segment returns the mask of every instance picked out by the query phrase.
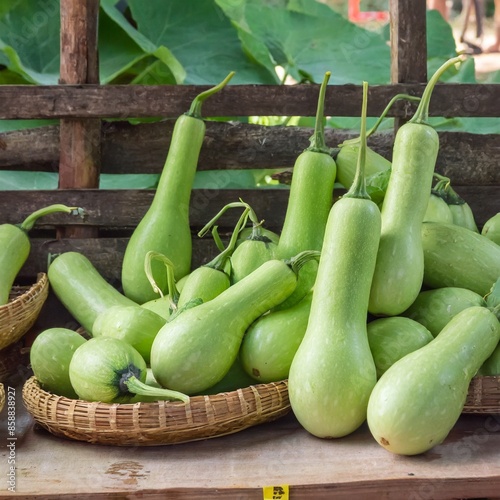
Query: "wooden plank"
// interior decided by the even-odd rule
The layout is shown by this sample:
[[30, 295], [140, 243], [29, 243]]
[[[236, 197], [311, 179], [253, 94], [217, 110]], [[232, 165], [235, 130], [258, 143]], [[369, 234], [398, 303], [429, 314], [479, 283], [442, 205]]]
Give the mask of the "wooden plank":
[[390, 0], [389, 4], [390, 14], [391, 67], [391, 83], [422, 83], [427, 81], [427, 51], [426, 28], [426, 2], [414, 2], [410, 9], [407, 0]]
[[[77, 217], [71, 217], [65, 214], [54, 214], [38, 220], [35, 230], [49, 230], [56, 225], [66, 225], [86, 226], [128, 231], [137, 225], [149, 207], [154, 195], [154, 190], [53, 190], [51, 191], [6, 191], [2, 193], [2, 203], [0, 210], [2, 222], [17, 223], [36, 209], [54, 203], [62, 203], [72, 206], [81, 206], [87, 210], [89, 217], [84, 221]], [[271, 188], [247, 190], [235, 189], [222, 189], [199, 189], [193, 190], [190, 203], [190, 220], [193, 231], [197, 231], [225, 205], [241, 198], [252, 206], [259, 218], [265, 220], [265, 225], [271, 229], [281, 228], [284, 218], [289, 192], [286, 188], [275, 189]], [[499, 184], [489, 186], [456, 186], [456, 190], [468, 201], [481, 224], [489, 217], [500, 211]], [[233, 228], [240, 214], [240, 210], [229, 210], [220, 220], [221, 229]], [[346, 191], [336, 188], [333, 196], [339, 196]], [[10, 210], [11, 206], [16, 206], [16, 211]], [[222, 187], [224, 182], [222, 177], [221, 182]]]
[[[38, 272], [46, 272], [49, 256], [70, 251], [76, 251], [82, 253], [88, 257], [97, 269], [105, 278], [109, 282], [119, 290], [121, 286], [121, 267], [128, 238], [99, 237], [101, 238], [69, 238], [60, 240], [54, 239], [32, 238], [32, 250], [27, 261], [16, 278], [20, 283], [31, 282]], [[193, 246], [192, 263], [193, 269], [208, 262], [216, 256], [219, 252], [210, 236], [199, 238], [193, 233]], [[228, 237], [222, 234], [223, 241], [227, 241]]]
[[[50, 190], [48, 191], [6, 191], [2, 193], [2, 204], [0, 208], [2, 222], [17, 223], [37, 208], [56, 203], [84, 207], [89, 216], [83, 221], [80, 217], [71, 217], [65, 214], [55, 214], [39, 219], [36, 226], [39, 230], [52, 228], [58, 225], [100, 227], [119, 229], [130, 229], [136, 226], [151, 204], [155, 190]], [[220, 180], [220, 189], [195, 189], [192, 193], [190, 203], [190, 222], [195, 231], [200, 229], [227, 203], [234, 202], [241, 198], [252, 206], [259, 219], [269, 220], [269, 227], [281, 227], [284, 216], [284, 209], [288, 199], [289, 189], [267, 189], [244, 190], [224, 189], [225, 180], [223, 171]], [[242, 211], [235, 209], [227, 212], [220, 220], [220, 228], [234, 227]], [[17, 206], [15, 211], [10, 210], [9, 206]]]
[[[180, 500], [240, 499], [257, 500], [263, 498], [262, 486], [290, 485], [290, 498], [306, 500], [348, 500], [353, 498], [405, 500], [416, 498], [431, 498], [435, 500], [458, 498], [495, 498], [500, 490], [499, 450], [500, 446], [499, 420], [497, 416], [462, 415], [444, 442], [423, 455], [409, 457], [392, 455], [375, 442], [366, 424], [348, 436], [336, 440], [319, 439], [306, 432], [291, 413], [276, 421], [256, 426], [232, 435], [166, 447], [122, 447], [102, 446], [58, 438], [39, 428], [33, 428], [33, 421], [21, 402], [21, 385], [16, 386], [16, 429], [17, 443], [16, 494], [24, 498], [35, 497], [39, 499], [69, 498], [90, 499], [147, 497], [152, 499], [173, 498]], [[3, 412], [0, 418], [0, 435], [6, 439], [7, 413]], [[79, 465], [75, 476], [75, 460]], [[8, 450], [2, 453], [6, 461]]]
[[[209, 121], [198, 167], [199, 171], [219, 169], [291, 168], [300, 152], [308, 146], [312, 129], [305, 127], [267, 127], [236, 122], [228, 123]], [[101, 172], [111, 174], [136, 173], [160, 173], [170, 144], [173, 121], [164, 121], [156, 123], [134, 125], [124, 122], [104, 123], [103, 130]], [[437, 170], [453, 179], [454, 184], [495, 184], [500, 185], [500, 171], [497, 167], [500, 162], [500, 150], [498, 146], [498, 134], [483, 135], [457, 132], [440, 132], [440, 149], [437, 164]], [[7, 132], [0, 135], [0, 164], [2, 170], [11, 170], [57, 172], [58, 150], [58, 126], [50, 126], [27, 130]], [[388, 132], [374, 134], [369, 140], [369, 146], [389, 160], [392, 156], [393, 133]], [[326, 142], [334, 148], [344, 140], [353, 137], [356, 133], [326, 128]]]
[[[97, 39], [99, 4], [99, 0], [86, 0], [78, 2], [71, 0], [61, 0], [60, 4], [61, 22], [60, 45], [60, 84], [99, 84], [99, 76]], [[60, 123], [59, 189], [90, 188], [99, 188], [101, 121], [97, 118], [85, 119], [64, 118]], [[93, 237], [97, 236], [96, 228], [81, 226], [83, 227], [61, 227], [58, 229], [60, 237]]]
[[[0, 85], [0, 119], [63, 118], [79, 118], [177, 117], [188, 109], [193, 98], [207, 86], [169, 85], [158, 86], [128, 85], [62, 85], [56, 86]], [[297, 116], [314, 116], [317, 102], [317, 88], [311, 84], [293, 85], [230, 85], [207, 101], [203, 107], [203, 116], [250, 116], [254, 115]], [[435, 86], [430, 112], [431, 116], [447, 116], [454, 117], [471, 116], [500, 117], [500, 86], [496, 84], [462, 84], [446, 83]], [[326, 96], [325, 115], [344, 116], [358, 116], [362, 98], [362, 86], [348, 84], [328, 87]], [[371, 86], [368, 107], [368, 116], [379, 116], [390, 99], [398, 93], [421, 95], [425, 86], [422, 82]], [[408, 109], [404, 102], [395, 105], [393, 115], [407, 117]]]
[[[390, 12], [391, 69], [391, 83], [427, 83], [427, 51], [426, 28], [426, 2], [415, 2], [410, 9], [406, 0], [390, 0], [389, 4]], [[405, 117], [396, 117], [394, 124], [395, 132], [407, 121]]]

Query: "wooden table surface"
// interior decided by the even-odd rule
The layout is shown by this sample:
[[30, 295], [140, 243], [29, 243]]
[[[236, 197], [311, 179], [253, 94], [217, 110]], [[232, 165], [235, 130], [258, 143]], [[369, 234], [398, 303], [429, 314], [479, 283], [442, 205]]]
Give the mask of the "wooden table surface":
[[[344, 439], [321, 440], [307, 433], [298, 423], [291, 413], [277, 421], [261, 425], [229, 436], [178, 445], [151, 447], [115, 447], [89, 444], [56, 437], [37, 427], [23, 406], [20, 388], [16, 388], [16, 418], [15, 465], [16, 498], [135, 498], [204, 499], [218, 498], [235, 500], [263, 499], [263, 486], [289, 485], [290, 499], [322, 500], [335, 498], [390, 499], [500, 498], [500, 416], [463, 415], [444, 443], [419, 456], [407, 457], [392, 455], [377, 444], [365, 425]], [[0, 467], [1, 477], [0, 496], [12, 495], [7, 488], [9, 450], [6, 445], [10, 443], [7, 431], [7, 412], [3, 409], [0, 421]]]

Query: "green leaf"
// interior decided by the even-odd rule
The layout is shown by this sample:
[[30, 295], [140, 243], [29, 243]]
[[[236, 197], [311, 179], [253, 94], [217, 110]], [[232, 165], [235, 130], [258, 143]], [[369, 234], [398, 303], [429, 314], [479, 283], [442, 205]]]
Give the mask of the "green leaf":
[[128, 0], [133, 18], [137, 24], [138, 31], [157, 47], [166, 46], [184, 68], [186, 72], [185, 84], [214, 84], [220, 82], [231, 70], [237, 73], [231, 83], [276, 83], [276, 77], [254, 59], [248, 58], [243, 51], [235, 29], [213, 0], [198, 0], [194, 3], [183, 0], [150, 0], [146, 2], [138, 0]]
[[22, 76], [23, 79], [32, 83], [47, 84], [56, 84], [59, 76], [59, 29], [60, 25], [59, 2], [55, 0], [40, 2], [36, 0], [24, 0], [11, 3], [8, 8], [3, 7], [0, 22], [0, 49], [8, 61], [8, 69]]
[[[101, 0], [101, 7], [106, 14], [123, 32], [136, 47], [140, 48], [142, 57], [133, 60], [129, 57], [130, 64], [124, 64], [124, 69], [129, 70], [131, 75], [130, 82], [145, 84], [181, 84], [185, 78], [185, 70], [172, 53], [164, 46], [158, 46], [132, 26], [122, 13], [115, 6], [118, 0]], [[114, 30], [103, 30], [102, 43], [103, 48], [109, 46], [109, 52], [119, 54], [123, 51], [120, 41], [116, 40], [113, 34]], [[114, 79], [121, 75], [123, 81], [124, 70], [118, 75], [114, 75]], [[113, 36], [105, 38], [110, 32]]]
[[251, 2], [228, 0], [217, 0], [217, 3], [238, 29], [240, 38], [245, 45], [245, 50], [256, 58], [262, 58], [263, 46], [267, 48], [270, 60], [276, 65], [283, 67], [285, 71], [297, 81], [301, 81], [305, 75], [310, 75], [316, 81], [321, 81], [326, 70], [332, 71], [331, 84], [360, 83], [364, 80], [369, 80], [371, 84], [388, 83], [390, 75], [390, 50], [382, 36], [378, 33], [366, 30], [350, 22], [329, 7], [314, 0], [255, 0]]
[[5, 132], [16, 130], [30, 129], [59, 123], [59, 120], [0, 120], [0, 133]]

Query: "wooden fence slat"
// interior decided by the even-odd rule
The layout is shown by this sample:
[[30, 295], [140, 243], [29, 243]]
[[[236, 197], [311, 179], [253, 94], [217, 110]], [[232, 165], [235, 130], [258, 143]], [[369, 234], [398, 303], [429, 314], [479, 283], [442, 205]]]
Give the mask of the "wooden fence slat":
[[410, 8], [407, 0], [390, 0], [390, 29], [391, 51], [391, 83], [425, 83], [427, 79], [427, 52], [426, 29], [426, 1], [413, 2]]
[[[114, 231], [131, 232], [149, 208], [154, 195], [154, 190], [55, 190], [53, 191], [6, 191], [2, 193], [2, 206], [17, 206], [14, 212], [4, 213], [2, 222], [17, 223], [34, 210], [34, 206], [38, 208], [53, 203], [64, 203], [83, 207], [89, 212], [86, 221], [63, 214], [55, 214], [39, 220], [35, 229], [49, 230], [56, 225], [63, 225], [96, 227]], [[190, 222], [194, 232], [199, 229], [226, 204], [241, 198], [252, 206], [259, 218], [264, 219], [264, 225], [274, 230], [280, 230], [284, 219], [289, 193], [288, 189], [275, 189], [271, 188], [242, 190], [238, 189], [219, 189], [215, 188], [193, 190], [190, 205]], [[487, 218], [500, 211], [499, 185], [485, 186], [467, 186], [455, 186], [456, 191], [470, 204], [480, 223], [484, 223]], [[238, 209], [227, 212], [220, 220], [220, 229], [229, 229], [233, 227], [241, 213]], [[333, 193], [335, 198], [345, 193], [344, 189], [336, 188]]]
[[[0, 85], [0, 119], [96, 118], [177, 117], [188, 109], [192, 99], [206, 86], [174, 85], [153, 86], [133, 85], [62, 85], [56, 86]], [[204, 104], [203, 113], [205, 117], [218, 116], [314, 116], [317, 102], [317, 87], [310, 85], [229, 85], [221, 92], [213, 96]], [[431, 102], [430, 116], [467, 117], [500, 117], [500, 84], [461, 84], [447, 83], [436, 85]], [[362, 98], [362, 86], [350, 85], [328, 86], [325, 107], [325, 115], [358, 117]], [[379, 116], [390, 99], [398, 93], [421, 95], [425, 86], [422, 82], [371, 86], [369, 91], [368, 116]], [[392, 115], [406, 118], [412, 107], [401, 101], [395, 105]]]
[[[60, 84], [99, 84], [99, 79], [97, 31], [98, 27], [99, 0], [84, 0], [77, 2], [73, 0], [61, 0], [60, 5], [61, 18], [60, 49]], [[85, 119], [77, 119], [70, 117], [60, 121], [60, 140], [59, 189], [86, 188], [95, 188], [99, 186], [101, 135], [101, 123], [99, 118]], [[92, 237], [97, 235], [95, 229], [90, 227], [60, 227], [59, 231], [61, 236], [71, 237]]]
[[[269, 127], [237, 123], [209, 122], [205, 140], [201, 151], [198, 170], [291, 168], [296, 158], [307, 145], [313, 129], [305, 127]], [[130, 173], [159, 173], [163, 167], [170, 141], [173, 125], [172, 120], [156, 123], [132, 125], [127, 122], [112, 122], [103, 125], [101, 173], [117, 174]], [[454, 185], [500, 185], [500, 153], [498, 134], [483, 135], [457, 132], [440, 132], [440, 147], [437, 170], [452, 179]], [[58, 126], [51, 126], [28, 130], [8, 132], [0, 135], [0, 166], [5, 170], [57, 172], [58, 150]], [[369, 146], [389, 160], [392, 156], [393, 134], [388, 131], [376, 134], [369, 139]], [[327, 144], [333, 147], [357, 134], [329, 129], [325, 130]]]

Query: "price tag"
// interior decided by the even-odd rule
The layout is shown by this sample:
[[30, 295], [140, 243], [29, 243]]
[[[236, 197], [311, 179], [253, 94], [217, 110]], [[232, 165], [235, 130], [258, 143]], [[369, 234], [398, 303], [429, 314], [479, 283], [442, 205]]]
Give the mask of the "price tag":
[[289, 485], [281, 485], [279, 486], [267, 486], [263, 487], [263, 500], [289, 500]]

